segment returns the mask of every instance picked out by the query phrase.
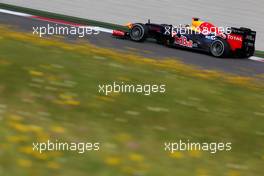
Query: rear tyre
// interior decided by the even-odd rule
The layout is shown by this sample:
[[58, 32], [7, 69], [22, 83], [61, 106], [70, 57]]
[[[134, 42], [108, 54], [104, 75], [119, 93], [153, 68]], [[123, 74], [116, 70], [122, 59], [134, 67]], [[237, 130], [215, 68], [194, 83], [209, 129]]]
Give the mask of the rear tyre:
[[210, 53], [215, 57], [227, 57], [229, 54], [230, 53], [230, 49], [228, 44], [225, 40], [221, 39], [217, 39], [214, 41], [213, 42], [210, 47]]
[[138, 23], [136, 24], [134, 24], [132, 28], [129, 32], [130, 39], [133, 41], [140, 42], [142, 42], [146, 40], [148, 32], [147, 28], [144, 24]]

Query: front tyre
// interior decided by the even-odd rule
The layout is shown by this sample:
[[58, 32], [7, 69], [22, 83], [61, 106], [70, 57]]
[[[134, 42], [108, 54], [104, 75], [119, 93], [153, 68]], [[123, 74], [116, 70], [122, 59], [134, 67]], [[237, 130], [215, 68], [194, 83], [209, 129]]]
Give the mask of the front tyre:
[[225, 40], [220, 39], [216, 39], [215, 42], [214, 40], [210, 47], [210, 53], [215, 57], [225, 57], [229, 55], [229, 46]]
[[143, 42], [147, 37], [147, 32], [148, 34], [147, 28], [144, 24], [136, 23], [138, 24], [134, 24], [132, 28], [129, 32], [130, 39], [133, 41], [139, 42]]

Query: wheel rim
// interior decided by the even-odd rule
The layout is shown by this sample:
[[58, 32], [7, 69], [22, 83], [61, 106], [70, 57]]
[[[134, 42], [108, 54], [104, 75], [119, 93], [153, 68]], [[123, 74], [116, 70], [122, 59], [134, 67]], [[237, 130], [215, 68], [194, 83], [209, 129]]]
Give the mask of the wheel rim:
[[214, 42], [216, 43], [213, 43], [211, 51], [213, 55], [218, 57], [222, 55], [224, 52], [224, 46], [222, 42], [218, 41]]
[[131, 31], [131, 38], [134, 40], [140, 40], [142, 37], [142, 32], [141, 28], [137, 27], [134, 27]]

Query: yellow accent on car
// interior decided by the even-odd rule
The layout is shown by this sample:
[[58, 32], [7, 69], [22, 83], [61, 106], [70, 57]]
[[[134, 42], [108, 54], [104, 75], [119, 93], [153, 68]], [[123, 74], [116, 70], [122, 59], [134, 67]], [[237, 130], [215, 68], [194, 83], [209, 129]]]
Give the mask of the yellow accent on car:
[[133, 24], [129, 22], [129, 23], [126, 24], [125, 26], [127, 26], [130, 30], [133, 26]]

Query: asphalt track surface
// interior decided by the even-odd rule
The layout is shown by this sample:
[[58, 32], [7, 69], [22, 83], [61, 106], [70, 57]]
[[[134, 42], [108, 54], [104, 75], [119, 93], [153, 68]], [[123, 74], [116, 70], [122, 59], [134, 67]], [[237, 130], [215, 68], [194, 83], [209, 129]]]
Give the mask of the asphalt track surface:
[[[108, 33], [101, 32], [99, 35], [92, 35], [88, 36], [89, 42], [101, 47], [112, 48], [124, 51], [135, 52], [144, 56], [156, 59], [173, 58], [182, 61], [187, 64], [194, 65], [202, 69], [222, 71], [223, 72], [231, 73], [243, 76], [256, 76], [264, 73], [264, 63], [251, 60], [247, 59], [229, 58], [222, 59], [213, 57], [209, 55], [202, 53], [194, 52], [186, 50], [170, 48], [160, 45], [159, 45], [152, 41], [148, 41], [144, 43], [138, 43], [127, 40], [118, 39], [114, 38]], [[47, 26], [48, 22], [51, 26], [56, 24], [45, 21], [18, 16], [8, 14], [0, 13], [0, 24], [10, 25], [14, 28], [21, 31], [33, 33], [33, 27]], [[76, 36], [67, 36], [66, 39], [68, 41], [74, 41], [76, 38]]]

